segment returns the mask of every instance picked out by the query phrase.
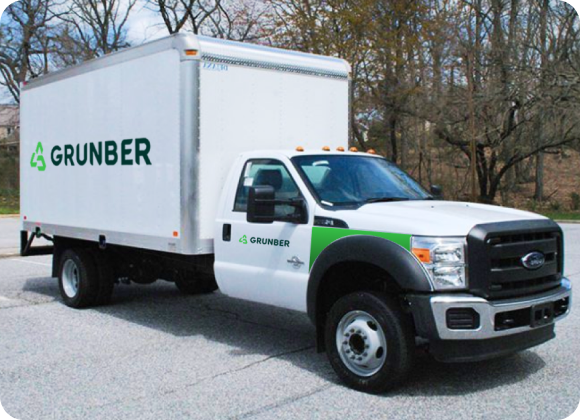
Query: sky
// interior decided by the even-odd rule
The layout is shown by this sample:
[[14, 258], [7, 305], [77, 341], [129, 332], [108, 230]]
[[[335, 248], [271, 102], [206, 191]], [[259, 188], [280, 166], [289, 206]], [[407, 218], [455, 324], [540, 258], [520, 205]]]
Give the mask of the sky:
[[128, 41], [133, 45], [138, 45], [144, 42], [150, 41], [168, 35], [168, 33], [161, 17], [151, 10], [147, 8], [144, 0], [139, 0], [134, 7], [127, 23], [127, 33]]

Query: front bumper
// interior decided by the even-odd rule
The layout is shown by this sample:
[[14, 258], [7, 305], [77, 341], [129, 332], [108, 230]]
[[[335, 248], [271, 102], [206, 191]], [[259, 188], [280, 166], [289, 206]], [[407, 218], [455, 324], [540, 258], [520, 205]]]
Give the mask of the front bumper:
[[[434, 347], [442, 347], [440, 343], [453, 342], [457, 345], [469, 343], [478, 339], [479, 344], [472, 343], [481, 349], [488, 347], [488, 351], [478, 355], [477, 359], [484, 359], [487, 353], [491, 356], [513, 347], [508, 343], [517, 342], [515, 351], [536, 345], [553, 338], [553, 334], [540, 334], [539, 331], [553, 330], [553, 324], [567, 316], [571, 306], [571, 282], [564, 277], [559, 288], [539, 295], [524, 298], [494, 302], [472, 295], [462, 294], [430, 295], [414, 295], [408, 296], [418, 335], [434, 343]], [[478, 316], [476, 328], [458, 328], [449, 324], [448, 311], [457, 308], [468, 308]], [[535, 320], [534, 316], [546, 307], [546, 319]], [[560, 305], [564, 302], [568, 304], [565, 310], [558, 312], [553, 309], [555, 305]], [[529, 336], [539, 336], [535, 339], [521, 340], [514, 336], [522, 338]], [[531, 344], [526, 347], [525, 342]]]

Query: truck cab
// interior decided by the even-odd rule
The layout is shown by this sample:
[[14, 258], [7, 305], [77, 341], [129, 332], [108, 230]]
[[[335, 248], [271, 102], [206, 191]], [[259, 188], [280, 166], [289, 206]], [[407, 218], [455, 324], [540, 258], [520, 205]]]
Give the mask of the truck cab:
[[317, 349], [327, 352], [331, 363], [340, 377], [352, 387], [369, 392], [380, 392], [398, 383], [411, 368], [416, 342], [424, 343], [436, 359], [446, 362], [476, 361], [505, 355], [543, 343], [554, 337], [554, 323], [566, 316], [570, 307], [571, 285], [563, 275], [563, 233], [556, 223], [536, 214], [496, 206], [459, 202], [440, 201], [394, 164], [375, 154], [339, 150], [304, 150], [299, 147], [292, 151], [264, 151], [241, 154], [231, 170], [220, 200], [215, 226], [215, 277], [221, 291], [230, 296], [306, 312], [317, 328]]

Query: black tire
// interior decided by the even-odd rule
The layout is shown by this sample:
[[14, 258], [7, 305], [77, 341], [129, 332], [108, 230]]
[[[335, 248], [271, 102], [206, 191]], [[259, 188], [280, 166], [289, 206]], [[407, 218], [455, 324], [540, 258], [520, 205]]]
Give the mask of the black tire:
[[[412, 323], [408, 315], [403, 314], [396, 300], [385, 294], [377, 292], [357, 292], [341, 298], [334, 304], [329, 312], [325, 328], [325, 340], [327, 356], [333, 368], [342, 381], [350, 387], [360, 391], [376, 394], [384, 392], [400, 384], [406, 377], [413, 366], [415, 347], [414, 335]], [[371, 354], [368, 358], [376, 357], [380, 354], [383, 361], [381, 367], [379, 359], [371, 361], [378, 364], [375, 374], [371, 368], [364, 374], [359, 374], [353, 371], [343, 360], [340, 354], [347, 358], [355, 355], [355, 348], [350, 346], [353, 338], [345, 336], [353, 329], [347, 329], [342, 344], [346, 350], [339, 350], [339, 344], [337, 340], [337, 328], [341, 328], [341, 341], [344, 326], [348, 324], [339, 325], [343, 319], [348, 320], [350, 316], [355, 316], [353, 311], [361, 311], [373, 317], [378, 323], [386, 341], [386, 351], [384, 357], [379, 346], [375, 356]], [[368, 325], [377, 331], [376, 325], [372, 322]], [[347, 360], [347, 363], [353, 364], [358, 362]], [[353, 336], [361, 332], [357, 329]], [[364, 356], [368, 355], [363, 347]], [[366, 341], [365, 331], [362, 335]], [[363, 341], [362, 346], [369, 342]], [[368, 365], [361, 368], [367, 369]]]
[[218, 287], [214, 277], [210, 275], [204, 274], [196, 274], [194, 278], [185, 278], [181, 276], [175, 279], [175, 284], [181, 293], [188, 295], [205, 294], [211, 293], [215, 291]]
[[114, 269], [111, 259], [105, 252], [98, 249], [95, 249], [91, 251], [95, 260], [98, 273], [98, 289], [94, 304], [96, 306], [103, 306], [109, 304], [111, 300], [113, 292], [115, 280]]
[[[59, 288], [63, 301], [67, 306], [78, 309], [89, 307], [93, 305], [97, 296], [99, 285], [99, 276], [93, 256], [88, 250], [80, 249], [67, 249], [62, 253], [59, 266]], [[64, 279], [70, 277], [70, 275], [74, 275], [78, 282], [76, 288], [71, 289], [71, 286], [67, 286], [68, 282]], [[65, 269], [69, 274], [65, 274]]]

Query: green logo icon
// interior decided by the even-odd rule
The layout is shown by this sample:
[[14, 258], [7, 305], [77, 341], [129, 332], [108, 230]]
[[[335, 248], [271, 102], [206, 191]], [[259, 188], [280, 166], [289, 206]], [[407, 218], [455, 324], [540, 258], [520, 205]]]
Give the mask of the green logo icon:
[[43, 147], [41, 143], [42, 142], [38, 142], [35, 153], [33, 152], [30, 163], [31, 167], [34, 168], [36, 167], [39, 171], [45, 171], [46, 167], [46, 165], [43, 155], [42, 157], [43, 151]]
[[240, 243], [247, 244], [247, 239], [246, 235], [245, 235], [241, 237], [239, 241]]

